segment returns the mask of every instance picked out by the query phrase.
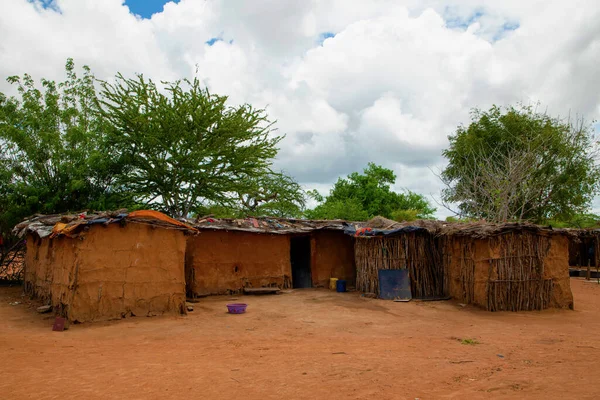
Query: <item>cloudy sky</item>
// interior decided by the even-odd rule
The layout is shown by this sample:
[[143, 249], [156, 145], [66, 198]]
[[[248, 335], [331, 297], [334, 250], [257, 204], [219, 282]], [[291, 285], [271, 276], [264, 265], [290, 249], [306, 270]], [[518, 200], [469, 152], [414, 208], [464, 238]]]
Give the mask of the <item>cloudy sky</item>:
[[[468, 123], [471, 107], [539, 102], [554, 115], [580, 114], [591, 120], [600, 120], [600, 3], [596, 0], [369, 0], [314, 0], [294, 1], [272, 0], [181, 0], [177, 2], [158, 0], [2, 0], [0, 19], [0, 78], [27, 72], [38, 78], [62, 79], [66, 57], [73, 57], [78, 65], [90, 65], [96, 76], [104, 80], [119, 71], [126, 75], [140, 72], [154, 79], [170, 80], [198, 75], [213, 92], [229, 95], [232, 103], [246, 102], [266, 108], [282, 134], [286, 135], [276, 164], [310, 189], [316, 188], [325, 194], [337, 177], [362, 169], [369, 160], [393, 169], [398, 176], [396, 188], [437, 196], [441, 185], [431, 170], [443, 169], [444, 161], [440, 153], [457, 124]], [[11, 93], [12, 89], [2, 78], [0, 91]], [[449, 213], [441, 208], [437, 213], [441, 218]]]

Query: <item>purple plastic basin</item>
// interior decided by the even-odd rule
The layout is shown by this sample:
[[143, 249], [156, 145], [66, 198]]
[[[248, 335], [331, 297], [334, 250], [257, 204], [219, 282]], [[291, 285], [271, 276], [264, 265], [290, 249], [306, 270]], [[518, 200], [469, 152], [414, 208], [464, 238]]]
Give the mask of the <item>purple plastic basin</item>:
[[232, 314], [239, 314], [244, 313], [247, 307], [247, 304], [243, 303], [235, 303], [233, 304], [227, 304], [228, 312]]

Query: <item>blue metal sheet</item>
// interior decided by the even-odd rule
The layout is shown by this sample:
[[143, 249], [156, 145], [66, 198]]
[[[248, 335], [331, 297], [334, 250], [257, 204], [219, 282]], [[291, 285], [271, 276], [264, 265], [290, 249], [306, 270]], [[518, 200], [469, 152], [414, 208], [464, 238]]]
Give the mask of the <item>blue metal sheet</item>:
[[412, 299], [411, 287], [410, 282], [410, 278], [408, 269], [388, 270], [383, 270], [378, 270], [380, 298], [388, 300], [405, 299]]
[[103, 224], [109, 222], [109, 218], [97, 218], [99, 219], [89, 220], [88, 221], [88, 225], [99, 224]]

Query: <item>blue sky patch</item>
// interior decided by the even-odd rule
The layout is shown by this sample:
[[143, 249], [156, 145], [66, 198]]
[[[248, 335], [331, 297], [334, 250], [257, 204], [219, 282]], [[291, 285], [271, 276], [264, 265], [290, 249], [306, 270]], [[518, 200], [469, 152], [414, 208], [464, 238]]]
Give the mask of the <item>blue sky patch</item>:
[[[469, 26], [475, 22], [485, 14], [481, 11], [476, 11], [467, 18], [457, 17], [452, 17], [446, 18], [446, 26], [451, 29], [462, 29], [466, 30]], [[451, 14], [451, 10], [447, 8], [445, 13], [446, 15]]]
[[321, 46], [326, 39], [335, 37], [335, 33], [331, 32], [324, 32], [319, 35], [318, 40], [318, 41]]
[[521, 25], [517, 22], [506, 22], [496, 34], [492, 39], [494, 42], [499, 40], [505, 37], [508, 33], [513, 31], [519, 28], [520, 26]]
[[[125, 3], [129, 8], [131, 13], [141, 16], [143, 18], [149, 19], [153, 14], [162, 12], [165, 4], [169, 2], [168, 0], [126, 0]], [[178, 4], [179, 0], [170, 0]]]
[[[204, 42], [210, 46], [212, 46], [216, 43], [225, 40], [221, 37], [214, 37]], [[228, 44], [233, 44], [234, 40], [232, 39], [231, 38], [228, 42]]]
[[50, 9], [55, 11], [59, 13], [61, 13], [61, 12], [58, 6], [55, 1], [56, 0], [26, 0], [30, 3], [33, 4], [37, 7], [41, 5], [42, 9]]
[[[471, 25], [479, 21], [485, 14], [482, 10], [477, 10], [467, 17], [459, 16], [451, 7], [445, 7], [444, 16], [447, 28], [452, 29], [466, 30]], [[520, 26], [519, 22], [514, 20], [510, 20], [499, 26], [495, 32], [488, 30], [489, 36], [486, 37], [493, 42], [495, 42], [505, 37], [509, 33], [519, 28]]]
[[218, 37], [214, 37], [204, 42], [210, 46], [214, 45], [215, 43], [219, 41], [223, 41], [223, 39]]

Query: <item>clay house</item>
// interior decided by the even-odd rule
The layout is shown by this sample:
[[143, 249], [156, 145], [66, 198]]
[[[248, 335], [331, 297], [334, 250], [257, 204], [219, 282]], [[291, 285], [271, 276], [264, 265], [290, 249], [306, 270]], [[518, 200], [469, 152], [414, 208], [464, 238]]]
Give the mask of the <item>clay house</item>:
[[26, 250], [24, 280], [24, 289], [26, 293], [51, 305], [56, 313], [65, 317], [72, 322], [82, 322], [115, 319], [133, 315], [141, 316], [185, 313], [185, 292], [184, 265], [187, 234], [196, 232], [193, 228], [156, 211], [137, 211], [130, 213], [124, 212], [72, 215], [36, 216], [16, 226], [14, 232], [21, 236], [26, 236]]
[[239, 292], [246, 288], [274, 287], [283, 288], [306, 288], [327, 286], [331, 277], [345, 280], [353, 287], [355, 278], [354, 249], [354, 239], [343, 233], [349, 225], [343, 221], [315, 221], [273, 218], [222, 219], [205, 218], [193, 224], [199, 233], [188, 239], [185, 266], [186, 272], [187, 292], [189, 297]]

